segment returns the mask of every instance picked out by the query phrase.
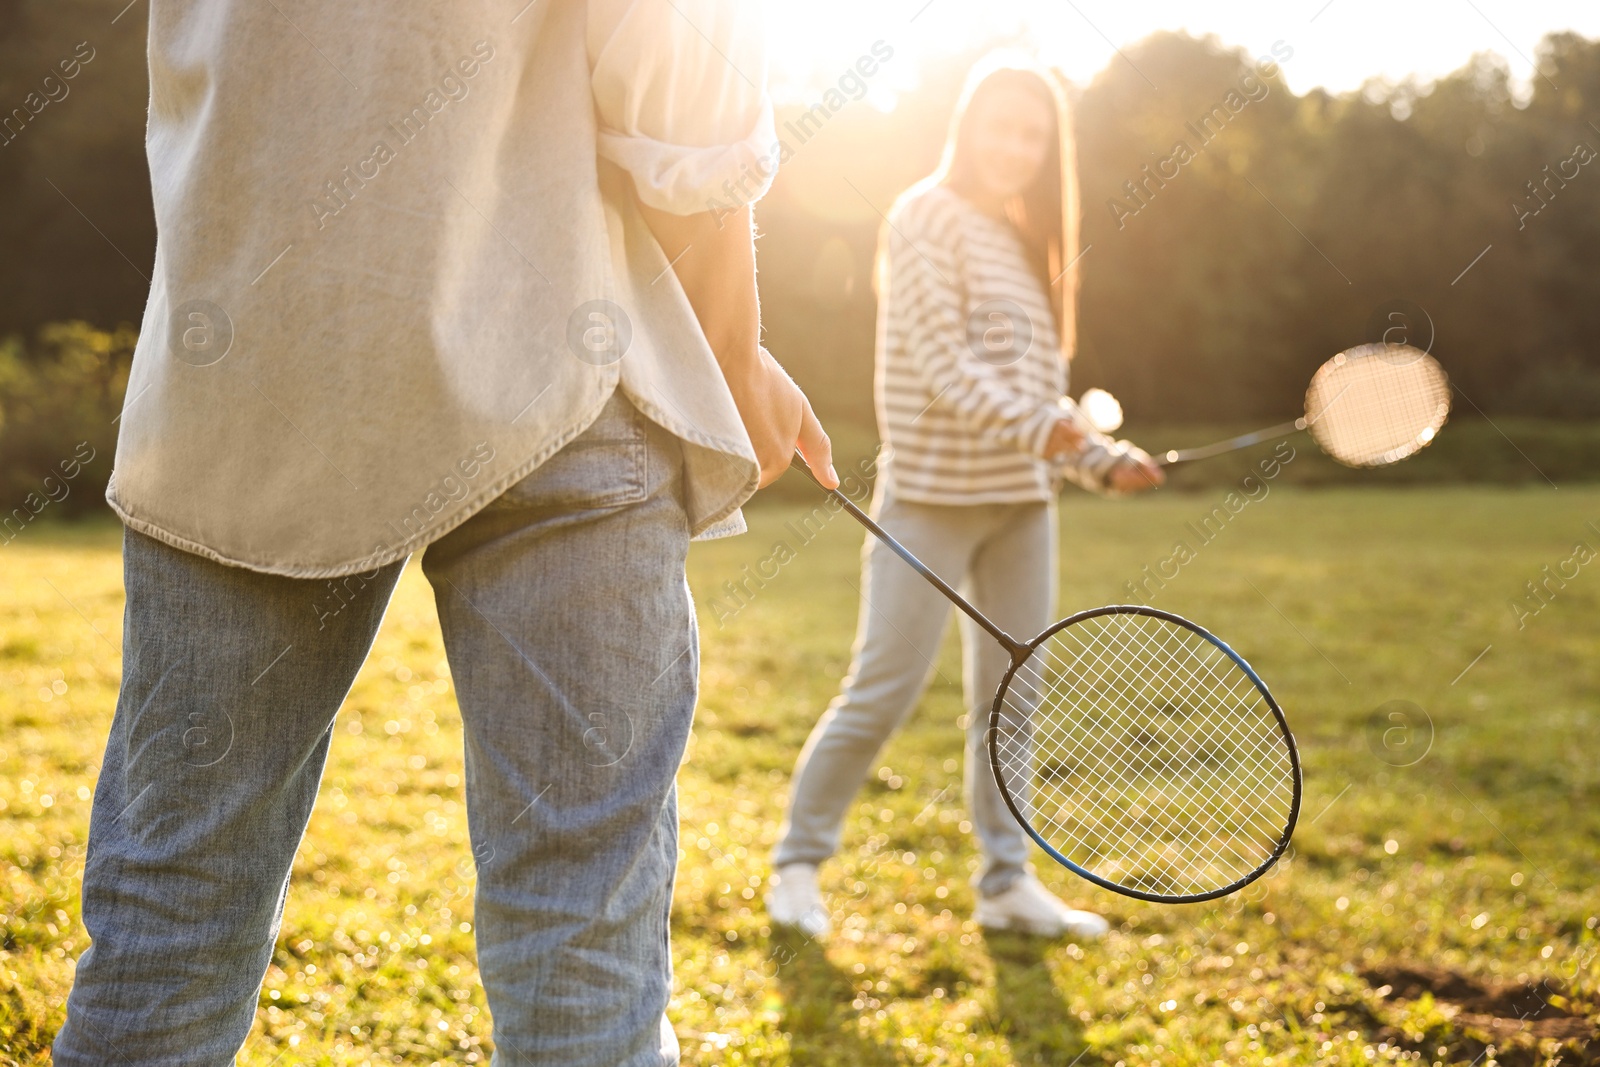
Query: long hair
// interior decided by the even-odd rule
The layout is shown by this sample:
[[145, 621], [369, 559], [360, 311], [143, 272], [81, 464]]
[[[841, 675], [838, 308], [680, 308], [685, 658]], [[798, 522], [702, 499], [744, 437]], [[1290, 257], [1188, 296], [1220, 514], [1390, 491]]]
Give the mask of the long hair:
[[1074, 269], [1079, 247], [1079, 197], [1072, 117], [1061, 80], [1052, 72], [1012, 55], [997, 54], [980, 61], [970, 72], [952, 118], [942, 160], [937, 170], [920, 187], [943, 182], [962, 195], [976, 192], [974, 105], [1007, 86], [1028, 93], [1047, 106], [1054, 120], [1056, 136], [1035, 181], [1005, 204], [1005, 214], [1020, 236], [1032, 264], [1049, 296], [1064, 358], [1071, 359], [1075, 351], [1079, 270]]

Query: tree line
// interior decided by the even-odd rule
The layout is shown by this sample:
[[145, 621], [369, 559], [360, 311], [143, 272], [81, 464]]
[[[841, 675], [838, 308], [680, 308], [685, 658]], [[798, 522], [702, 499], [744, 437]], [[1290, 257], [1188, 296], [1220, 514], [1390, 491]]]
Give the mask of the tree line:
[[[1312, 371], [1334, 353], [1364, 342], [1403, 339], [1435, 353], [1453, 377], [1460, 412], [1576, 419], [1600, 416], [1600, 165], [1600, 44], [1569, 33], [1544, 39], [1530, 96], [1517, 97], [1505, 62], [1486, 52], [1438, 82], [1370, 83], [1359, 93], [1289, 92], [1282, 73], [1294, 63], [1292, 43], [1256, 57], [1208, 38], [1161, 32], [1137, 44], [1074, 94], [1083, 213], [1080, 343], [1074, 386], [1105, 385], [1139, 421], [1196, 423], [1283, 417], [1297, 412]], [[897, 192], [933, 168], [966, 62], [952, 61], [926, 71], [924, 90], [885, 115], [862, 105], [835, 118], [823, 143], [796, 154], [761, 207], [764, 308], [774, 350], [839, 413], [867, 419], [872, 333], [871, 260], [881, 218]]]

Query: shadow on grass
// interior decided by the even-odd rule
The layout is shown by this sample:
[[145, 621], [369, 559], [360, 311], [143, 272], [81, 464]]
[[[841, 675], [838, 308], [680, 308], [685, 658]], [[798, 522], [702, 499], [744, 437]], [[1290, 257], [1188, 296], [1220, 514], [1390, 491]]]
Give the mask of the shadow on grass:
[[1046, 955], [1059, 942], [1012, 933], [988, 932], [983, 940], [995, 969], [997, 1019], [992, 1020], [995, 1030], [1007, 1038], [1016, 1065], [1035, 1064], [1059, 1067], [1071, 1063], [1093, 1064], [1100, 1061], [1084, 1054], [1086, 1049], [1081, 1032], [1072, 1017], [1068, 1002], [1058, 993]]
[[790, 1037], [792, 1063], [797, 1067], [893, 1067], [900, 1062], [893, 1050], [865, 1036], [857, 1022], [862, 1012], [852, 1006], [857, 994], [852, 977], [829, 962], [821, 945], [795, 932], [775, 931], [772, 937], [772, 965], [777, 967], [777, 977], [783, 1001], [781, 1027]]

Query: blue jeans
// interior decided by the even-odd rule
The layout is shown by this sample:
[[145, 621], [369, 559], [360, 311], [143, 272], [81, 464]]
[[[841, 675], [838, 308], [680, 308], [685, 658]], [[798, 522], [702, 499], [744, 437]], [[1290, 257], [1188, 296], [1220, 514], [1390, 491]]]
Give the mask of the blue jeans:
[[[930, 679], [953, 605], [875, 537], [868, 536], [862, 555], [862, 599], [852, 665], [840, 693], [816, 724], [796, 764], [789, 809], [775, 852], [773, 864], [819, 863], [837, 851], [843, 820], [885, 741], [917, 705]], [[947, 581], [962, 585], [969, 600], [999, 626], [1021, 640], [1031, 639], [1051, 623], [1054, 608], [1056, 527], [1054, 507], [1046, 502], [959, 506], [922, 504], [897, 499], [882, 485], [874, 509], [878, 523]], [[1010, 658], [994, 638], [962, 614], [964, 696], [967, 714], [965, 766], [966, 800], [983, 854], [975, 885], [985, 896], [1002, 893], [1028, 871], [1029, 838], [1007, 808], [992, 774], [985, 737], [991, 705]]]
[[[685, 569], [689, 535], [682, 500], [682, 452], [675, 438], [646, 421], [619, 393], [591, 428], [506, 494], [424, 551], [423, 569], [433, 588], [463, 720], [470, 837], [478, 872], [475, 918], [481, 974], [493, 1017], [498, 1066], [651, 1067], [678, 1063], [678, 1048], [664, 1017], [672, 983], [668, 922], [677, 851], [676, 778], [697, 697], [698, 644]], [[93, 945], [81, 958], [54, 1054], [56, 1064], [231, 1065], [252, 1024], [279, 928], [290, 869], [318, 790], [337, 711], [371, 646], [404, 563], [345, 581], [347, 606], [329, 615], [327, 582], [284, 578], [222, 566], [129, 531], [125, 537], [126, 608], [123, 683], [94, 800], [84, 877], [83, 917]]]

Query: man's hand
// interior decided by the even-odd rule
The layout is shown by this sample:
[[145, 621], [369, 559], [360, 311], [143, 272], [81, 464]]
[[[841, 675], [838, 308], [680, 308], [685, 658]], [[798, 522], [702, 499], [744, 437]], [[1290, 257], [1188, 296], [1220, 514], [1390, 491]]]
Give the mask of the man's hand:
[[751, 216], [749, 206], [715, 217], [710, 211], [681, 217], [639, 203], [639, 208], [675, 272], [721, 368], [758, 458], [762, 488], [778, 478], [789, 466], [797, 447], [818, 479], [832, 489], [840, 484], [831, 462], [831, 446], [807, 399], [784, 370], [759, 343], [760, 325]]
[[1122, 458], [1112, 470], [1109, 477], [1109, 487], [1116, 492], [1125, 494], [1145, 491], [1159, 487], [1165, 483], [1166, 477], [1163, 469], [1141, 450], [1134, 450]]
[[753, 445], [761, 468], [761, 487], [770, 484], [790, 467], [797, 446], [811, 469], [828, 488], [837, 488], [839, 480], [832, 466], [831, 443], [803, 393], [764, 347], [758, 347], [756, 359], [723, 364], [724, 374]]

